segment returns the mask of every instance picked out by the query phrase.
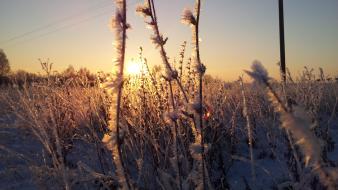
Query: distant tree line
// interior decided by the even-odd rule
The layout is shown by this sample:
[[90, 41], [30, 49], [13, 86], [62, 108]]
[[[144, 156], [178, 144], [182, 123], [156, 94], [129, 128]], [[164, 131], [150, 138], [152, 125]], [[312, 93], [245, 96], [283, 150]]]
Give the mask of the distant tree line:
[[87, 68], [81, 68], [78, 70], [74, 69], [74, 67], [70, 65], [68, 68], [61, 72], [53, 71], [53, 63], [49, 62], [49, 60], [43, 61], [39, 59], [42, 70], [42, 74], [31, 73], [23, 70], [11, 71], [9, 61], [4, 51], [0, 49], [0, 87], [17, 86], [21, 88], [25, 86], [30, 86], [34, 84], [45, 84], [59, 86], [73, 86], [92, 87], [96, 86], [105, 79], [106, 74], [100, 73], [94, 73], [90, 72]]

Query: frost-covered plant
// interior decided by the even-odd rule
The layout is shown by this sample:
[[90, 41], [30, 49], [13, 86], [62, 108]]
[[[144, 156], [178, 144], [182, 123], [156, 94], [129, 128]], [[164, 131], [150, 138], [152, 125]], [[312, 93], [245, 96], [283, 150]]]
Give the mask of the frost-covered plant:
[[273, 88], [269, 81], [270, 79], [267, 71], [260, 62], [256, 61], [251, 66], [252, 71], [244, 71], [255, 80], [254, 81], [263, 86], [267, 88], [267, 94], [269, 98], [271, 103], [275, 109], [280, 115], [281, 127], [287, 131], [287, 133], [290, 132], [292, 137], [296, 140], [296, 144], [300, 149], [304, 157], [305, 166], [310, 167], [319, 177], [322, 183], [330, 189], [335, 189], [337, 186], [334, 181], [335, 176], [333, 176], [323, 168], [323, 161], [321, 155], [321, 147], [319, 139], [315, 135], [310, 129], [311, 125], [311, 120], [305, 110], [300, 106], [295, 106], [291, 109], [286, 106], [278, 94]]
[[176, 172], [176, 182], [179, 188], [182, 189], [181, 174], [179, 165], [179, 160], [178, 137], [178, 125], [177, 118], [178, 120], [177, 108], [174, 94], [173, 90], [172, 81], [176, 81], [183, 95], [186, 102], [188, 102], [188, 98], [179, 78], [178, 72], [173, 68], [169, 62], [164, 46], [167, 42], [168, 38], [163, 37], [159, 30], [158, 24], [155, 7], [153, 0], [145, 1], [143, 5], [139, 5], [135, 10], [142, 15], [145, 19], [149, 18], [148, 27], [152, 29], [154, 33], [151, 37], [151, 40], [155, 47], [159, 49], [162, 60], [165, 67], [165, 73], [162, 77], [167, 81], [169, 88], [170, 101], [171, 107], [171, 111], [166, 114], [165, 120], [170, 121], [170, 124], [174, 124], [174, 128], [172, 131], [174, 141], [174, 145], [173, 149], [174, 157], [173, 165]]
[[182, 83], [183, 69], [184, 55], [186, 47], [186, 43], [187, 44], [185, 40], [181, 46], [180, 56], [179, 63], [179, 78], [181, 81]]
[[249, 141], [248, 141], [250, 152], [251, 169], [252, 175], [253, 180], [255, 181], [256, 174], [255, 173], [255, 164], [253, 150], [253, 135], [251, 123], [249, 113], [247, 112], [249, 112], [247, 104], [247, 100], [246, 93], [244, 88], [243, 79], [240, 77], [239, 81], [241, 86], [242, 97], [243, 101], [243, 116], [244, 116], [246, 120], [246, 123], [248, 138]]
[[110, 118], [108, 126], [111, 132], [105, 135], [102, 141], [107, 144], [108, 148], [112, 151], [114, 162], [116, 166], [116, 173], [118, 177], [120, 183], [123, 189], [131, 189], [130, 183], [128, 178], [125, 164], [122, 158], [122, 140], [123, 136], [121, 132], [120, 119], [120, 114], [121, 102], [123, 86], [123, 74], [125, 58], [125, 54], [127, 33], [127, 29], [130, 27], [127, 23], [127, 7], [126, 0], [116, 0], [115, 3], [116, 7], [116, 11], [115, 15], [112, 20], [112, 26], [115, 30], [115, 46], [117, 54], [115, 60], [117, 68], [116, 78], [111, 87], [115, 87], [113, 93], [117, 93], [116, 98], [116, 105], [110, 107]]
[[153, 35], [151, 36], [151, 40], [157, 49], [158, 47], [162, 60], [162, 61], [165, 67], [165, 74], [164, 76], [167, 81], [171, 81], [175, 80], [177, 83], [183, 95], [186, 102], [188, 102], [189, 101], [185, 91], [180, 80], [179, 81], [178, 73], [171, 65], [168, 58], [167, 53], [164, 47], [168, 39], [161, 34], [159, 29], [157, 17], [155, 7], [154, 1], [152, 0], [145, 0], [143, 5], [141, 5], [137, 6], [136, 11], [140, 14], [145, 18], [145, 22], [149, 28], [153, 30]]
[[[200, 17], [201, 1], [197, 0], [195, 2], [195, 11], [193, 14], [191, 10], [187, 9], [184, 10], [181, 20], [184, 24], [189, 24], [192, 28], [192, 41], [194, 48], [192, 57], [194, 62], [195, 70], [198, 74], [199, 85], [198, 96], [197, 101], [193, 103], [199, 106], [195, 106], [195, 110], [198, 116], [198, 120], [197, 120], [199, 132], [197, 138], [195, 134], [195, 142], [191, 145], [195, 148], [197, 144], [200, 144], [201, 151], [200, 152], [201, 156], [200, 162], [201, 162], [200, 166], [202, 174], [202, 184], [203, 188], [207, 188], [206, 183], [210, 184], [211, 183], [206, 181], [208, 175], [208, 171], [206, 170], [205, 161], [205, 153], [204, 149], [205, 145], [203, 121], [203, 77], [207, 68], [202, 64], [200, 56], [199, 39], [199, 23]], [[194, 154], [198, 153], [195, 150]]]
[[274, 107], [277, 112], [281, 114], [282, 127], [288, 131], [290, 131], [295, 139], [297, 140], [297, 144], [302, 148], [305, 159], [306, 166], [309, 164], [310, 158], [316, 165], [320, 160], [320, 148], [318, 140], [310, 130], [311, 122], [306, 113], [300, 106], [294, 107], [293, 112], [285, 106], [280, 97], [275, 90], [274, 90], [269, 82], [270, 78], [267, 71], [259, 61], [255, 61], [252, 66], [252, 71], [244, 71], [248, 74], [258, 83], [268, 88], [268, 95], [271, 103]]

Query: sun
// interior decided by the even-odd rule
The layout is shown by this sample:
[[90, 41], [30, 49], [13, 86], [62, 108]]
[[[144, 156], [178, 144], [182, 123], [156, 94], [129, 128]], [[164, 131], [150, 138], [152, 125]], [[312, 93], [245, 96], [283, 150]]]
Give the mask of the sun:
[[128, 62], [127, 61], [126, 68], [126, 73], [130, 75], [137, 75], [141, 74], [142, 70], [143, 70], [142, 67], [142, 63], [132, 60]]

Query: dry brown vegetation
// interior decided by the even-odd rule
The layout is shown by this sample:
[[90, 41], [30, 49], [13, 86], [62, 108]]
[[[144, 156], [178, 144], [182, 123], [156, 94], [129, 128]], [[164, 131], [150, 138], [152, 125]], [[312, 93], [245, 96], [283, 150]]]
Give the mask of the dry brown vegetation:
[[[299, 106], [303, 107], [300, 117], [307, 118], [308, 126], [302, 126], [295, 137], [292, 130], [284, 130], [278, 126], [287, 128], [292, 121], [275, 109], [264, 92], [264, 88], [245, 84], [241, 87], [239, 82], [227, 83], [209, 76], [204, 77], [204, 110], [203, 125], [205, 144], [205, 166], [208, 173], [209, 186], [217, 189], [236, 188], [247, 186], [253, 189], [261, 187], [301, 189], [305, 184], [308, 188], [317, 189], [334, 185], [335, 181], [336, 152], [335, 144], [337, 135], [337, 82], [317, 81], [317, 77], [312, 73], [310, 77], [304, 74], [298, 79], [287, 84], [288, 97], [295, 110]], [[71, 189], [101, 187], [113, 188], [118, 185], [113, 161], [109, 151], [102, 142], [103, 135], [108, 133], [109, 109], [111, 102], [110, 95], [101, 88], [81, 85], [60, 86], [54, 76], [50, 76], [50, 80], [22, 86], [6, 87], [1, 88], [1, 151], [1, 162], [5, 167], [1, 174], [6, 179], [25, 168], [32, 175], [34, 187], [50, 189], [62, 189], [66, 185]], [[165, 189], [179, 189], [179, 183], [177, 179], [179, 174], [183, 189], [196, 187], [202, 180], [196, 173], [195, 160], [202, 159], [199, 155], [201, 150], [199, 144], [195, 144], [194, 105], [186, 104], [178, 86], [172, 85], [176, 108], [175, 113], [171, 112], [170, 87], [165, 79], [161, 75], [161, 70], [149, 70], [138, 76], [125, 79], [121, 105], [120, 134], [122, 158], [126, 164], [126, 172], [132, 188], [156, 189], [161, 187]], [[184, 64], [181, 80], [191, 102], [196, 99], [198, 77]], [[241, 178], [232, 170], [237, 169], [251, 173], [249, 169], [239, 169], [237, 164], [244, 166], [251, 164], [256, 171], [255, 178], [261, 185], [255, 185], [251, 175], [245, 175], [243, 186], [235, 186], [231, 174]], [[271, 86], [284, 103], [281, 89], [278, 83], [272, 82]], [[310, 160], [320, 160], [324, 174], [318, 174], [318, 168]], [[303, 148], [301, 138], [309, 140], [308, 135], [312, 135], [314, 145], [306, 143]], [[246, 112], [242, 113], [244, 106], [242, 90], [245, 90]], [[279, 174], [273, 173], [276, 166], [283, 168]], [[252, 126], [252, 133], [248, 133], [247, 125], [248, 120]], [[325, 179], [316, 182], [317, 176], [322, 177]], [[268, 178], [267, 182], [263, 183], [261, 178]], [[14, 187], [20, 187], [20, 179]], [[250, 159], [250, 146], [253, 155]], [[172, 122], [177, 121], [177, 128]], [[252, 146], [248, 143], [251, 138]], [[49, 186], [51, 182], [56, 185]], [[290, 131], [290, 137], [286, 131]]]
[[336, 146], [338, 135], [338, 83], [327, 78], [321, 68], [318, 75], [306, 67], [300, 76], [294, 77], [288, 74], [286, 84], [281, 83], [269, 77], [268, 73], [259, 62], [254, 62], [251, 71], [246, 71], [254, 80], [253, 84], [244, 83], [242, 79], [228, 83], [205, 74], [206, 67], [202, 63], [199, 57], [198, 26], [200, 4], [198, 0], [194, 11], [184, 10], [183, 21], [193, 27], [193, 56], [185, 56], [186, 42], [183, 44], [177, 65], [170, 63], [165, 50], [166, 38], [161, 35], [157, 21], [154, 2], [150, 0], [137, 8], [138, 12], [142, 13], [154, 34], [151, 38], [162, 57], [163, 66], [150, 67], [142, 54], [142, 47], [139, 59], [143, 69], [139, 75], [131, 76], [123, 75], [124, 57], [126, 32], [129, 27], [126, 18], [126, 1], [118, 0], [114, 26], [116, 30], [118, 73], [114, 76], [101, 73], [95, 76], [85, 69], [77, 71], [71, 68], [60, 74], [52, 73], [52, 65], [47, 62], [40, 62], [45, 75], [15, 74], [9, 84], [0, 86], [0, 186], [6, 189], [260, 189], [337, 189], [338, 174], [337, 170], [338, 154]]

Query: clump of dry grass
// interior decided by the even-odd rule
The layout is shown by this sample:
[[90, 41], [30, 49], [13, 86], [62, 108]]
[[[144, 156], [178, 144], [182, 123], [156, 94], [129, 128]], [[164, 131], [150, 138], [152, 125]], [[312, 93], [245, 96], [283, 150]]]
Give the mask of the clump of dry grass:
[[293, 138], [296, 142], [295, 143], [300, 149], [303, 154], [304, 158], [303, 158], [305, 165], [312, 168], [312, 171], [318, 175], [322, 183], [329, 189], [334, 189], [338, 186], [334, 180], [336, 175], [331, 175], [323, 169], [323, 164], [322, 155], [321, 144], [319, 140], [311, 130], [311, 120], [306, 112], [303, 108], [299, 106], [295, 106], [289, 107], [284, 103], [278, 94], [273, 88], [269, 81], [270, 79], [266, 70], [259, 61], [255, 61], [252, 66], [252, 71], [244, 71], [249, 75], [259, 84], [264, 86], [267, 90], [267, 94], [271, 103], [275, 109], [280, 115], [281, 127], [291, 134]]
[[[65, 189], [71, 189], [70, 177], [67, 173], [72, 173], [68, 168], [67, 157], [73, 146], [73, 140], [78, 136], [84, 137], [88, 132], [94, 141], [100, 141], [98, 135], [104, 131], [105, 121], [104, 116], [104, 111], [102, 107], [105, 103], [102, 102], [104, 98], [99, 90], [94, 88], [89, 88], [85, 89], [81, 87], [73, 88], [61, 88], [50, 80], [50, 82], [34, 84], [30, 86], [25, 85], [22, 89], [17, 87], [9, 88], [1, 93], [1, 103], [8, 108], [5, 114], [12, 114], [16, 117], [18, 121], [17, 125], [30, 130], [43, 146], [46, 152], [47, 160], [51, 158], [50, 162], [56, 173], [61, 176], [61, 181], [63, 181]], [[34, 167], [33, 173], [37, 171], [43, 172], [45, 170]], [[40, 174], [43, 176], [47, 174]]]

